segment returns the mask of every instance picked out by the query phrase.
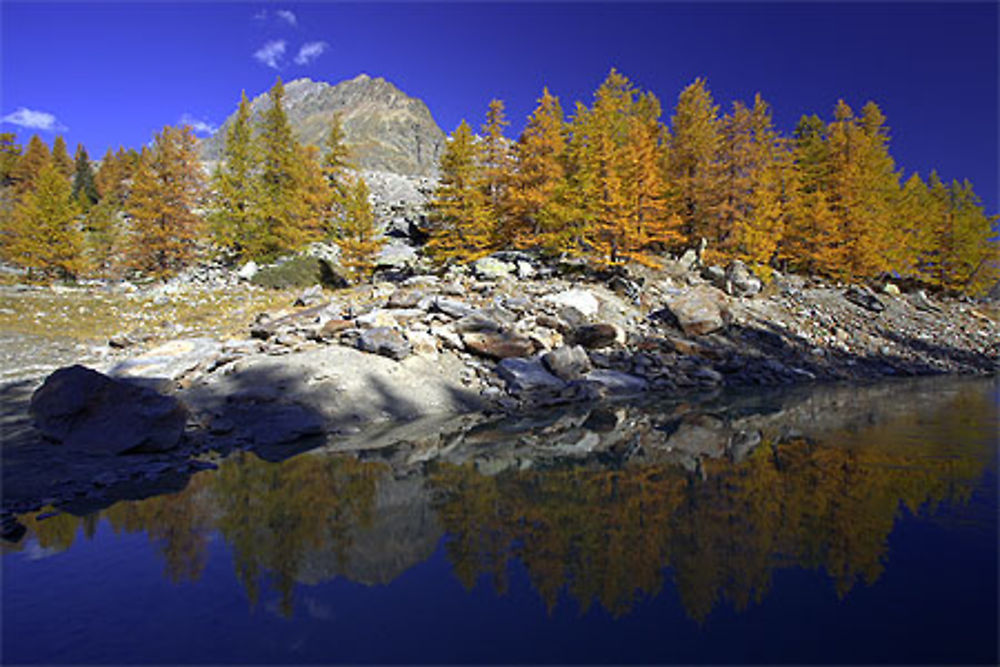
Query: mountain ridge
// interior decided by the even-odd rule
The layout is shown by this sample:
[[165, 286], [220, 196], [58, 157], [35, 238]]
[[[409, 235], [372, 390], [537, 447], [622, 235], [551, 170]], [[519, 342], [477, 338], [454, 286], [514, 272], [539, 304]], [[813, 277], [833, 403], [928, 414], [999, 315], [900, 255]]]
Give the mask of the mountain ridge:
[[[285, 84], [284, 106], [296, 139], [304, 144], [323, 147], [334, 114], [340, 114], [346, 142], [352, 151], [352, 163], [359, 169], [391, 172], [408, 176], [436, 176], [439, 159], [445, 143], [445, 135], [422, 100], [408, 95], [386, 79], [362, 74], [336, 84], [304, 78], [295, 79]], [[221, 158], [226, 132], [235, 116], [235, 110], [216, 133], [202, 141], [199, 149], [202, 159], [212, 162]], [[251, 117], [257, 119], [270, 101], [266, 91], [251, 99]]]

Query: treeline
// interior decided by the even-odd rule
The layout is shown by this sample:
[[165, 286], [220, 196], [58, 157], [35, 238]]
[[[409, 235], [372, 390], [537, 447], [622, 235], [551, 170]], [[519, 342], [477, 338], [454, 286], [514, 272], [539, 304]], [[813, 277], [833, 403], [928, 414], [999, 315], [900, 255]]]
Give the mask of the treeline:
[[366, 183], [350, 171], [349, 154], [338, 119], [333, 120], [324, 152], [297, 143], [283, 106], [284, 88], [280, 78], [270, 92], [270, 103], [257, 120], [251, 118], [249, 101], [243, 96], [236, 117], [227, 129], [223, 160], [211, 174], [206, 173], [197, 155], [197, 140], [190, 127], [164, 127], [143, 150], [108, 150], [95, 171], [84, 146], [77, 146], [75, 160], [69, 157], [64, 139], [58, 136], [50, 149], [36, 134], [23, 149], [9, 133], [0, 135], [0, 234], [3, 259], [26, 269], [32, 279], [43, 281], [91, 276], [118, 277], [137, 273], [161, 278], [209, 256], [233, 263], [251, 260], [269, 260], [315, 241], [334, 241], [341, 247], [343, 267], [355, 278], [369, 275], [379, 246]]
[[[431, 204], [427, 253], [438, 261], [469, 260], [502, 249], [533, 249], [549, 254], [585, 257], [598, 266], [655, 262], [655, 257], [707, 240], [707, 262], [742, 259], [764, 276], [773, 268], [812, 273], [835, 279], [866, 279], [888, 274], [949, 290], [980, 292], [998, 279], [995, 216], [987, 216], [969, 181], [945, 183], [934, 173], [904, 177], [891, 156], [885, 116], [873, 101], [856, 113], [841, 100], [828, 122], [814, 115], [803, 117], [790, 138], [774, 128], [770, 106], [758, 95], [750, 105], [737, 101], [723, 116], [701, 78], [681, 92], [668, 125], [663, 123], [660, 101], [612, 69], [588, 106], [578, 102], [568, 121], [558, 99], [545, 90], [517, 142], [506, 138], [504, 103], [494, 99], [478, 136], [464, 120], [452, 134], [440, 162], [441, 180]], [[341, 247], [343, 268], [356, 280], [370, 276], [380, 244], [365, 182], [353, 173], [339, 120], [335, 119], [322, 149], [297, 143], [283, 106], [284, 87], [279, 79], [270, 92], [269, 106], [254, 115], [244, 94], [226, 134], [222, 160], [212, 174], [205, 173], [196, 155], [197, 141], [190, 128], [165, 127], [146, 148], [107, 152], [95, 170], [82, 144], [71, 159], [61, 136], [49, 147], [35, 135], [22, 150], [11, 133], [0, 135], [0, 233], [2, 257], [41, 281], [86, 276], [167, 275], [208, 256], [232, 263], [275, 258], [316, 241], [334, 241]]]
[[508, 247], [587, 257], [599, 266], [651, 261], [655, 255], [684, 248], [706, 238], [708, 261], [744, 260], [766, 274], [771, 268], [808, 272], [836, 279], [865, 279], [889, 273], [946, 289], [976, 291], [997, 280], [995, 229], [968, 181], [945, 183], [932, 171], [925, 180], [915, 173], [904, 180], [891, 155], [885, 116], [873, 101], [857, 113], [841, 100], [828, 122], [814, 115], [803, 117], [790, 138], [774, 128], [770, 106], [758, 95], [750, 105], [737, 101], [724, 116], [700, 78], [681, 92], [668, 126], [661, 122], [661, 105], [654, 94], [639, 90], [613, 69], [588, 106], [578, 102], [568, 121], [558, 100], [545, 89], [517, 142], [504, 138], [504, 103], [492, 100], [479, 137], [464, 120], [451, 136], [441, 163], [441, 183], [434, 201], [429, 250], [440, 259], [470, 258]]

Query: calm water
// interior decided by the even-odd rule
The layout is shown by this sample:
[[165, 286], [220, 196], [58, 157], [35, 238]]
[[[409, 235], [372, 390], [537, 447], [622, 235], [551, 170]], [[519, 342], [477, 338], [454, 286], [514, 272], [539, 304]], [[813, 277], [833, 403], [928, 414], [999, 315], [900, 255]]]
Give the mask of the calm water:
[[993, 382], [936, 380], [861, 388], [838, 388], [588, 410], [579, 407], [522, 420], [486, 423], [447, 433], [428, 434], [376, 450], [348, 453], [314, 451], [273, 464], [246, 453], [191, 478], [181, 493], [117, 504], [84, 517], [51, 510], [21, 518], [28, 532], [17, 544], [4, 543], [2, 578], [2, 663], [300, 663], [315, 662], [804, 663], [997, 663], [997, 385]]

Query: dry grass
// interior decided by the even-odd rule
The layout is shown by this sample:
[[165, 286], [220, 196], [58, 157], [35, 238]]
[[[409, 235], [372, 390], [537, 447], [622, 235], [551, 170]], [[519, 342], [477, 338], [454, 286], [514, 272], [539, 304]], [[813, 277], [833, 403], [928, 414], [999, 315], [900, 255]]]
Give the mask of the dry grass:
[[190, 290], [158, 298], [149, 292], [117, 293], [99, 289], [76, 288], [70, 289], [31, 288], [26, 290], [8, 287], [0, 288], [0, 332], [51, 338], [70, 339], [85, 342], [104, 342], [116, 334], [136, 333], [151, 339], [203, 335], [222, 337], [244, 335], [255, 316], [262, 311], [271, 312], [289, 309], [296, 293], [241, 286], [230, 290]]

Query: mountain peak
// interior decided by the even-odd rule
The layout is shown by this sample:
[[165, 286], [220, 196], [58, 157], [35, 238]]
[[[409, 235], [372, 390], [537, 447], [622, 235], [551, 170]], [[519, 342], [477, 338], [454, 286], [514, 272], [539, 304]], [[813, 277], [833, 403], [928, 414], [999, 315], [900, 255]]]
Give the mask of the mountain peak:
[[[430, 176], [436, 174], [438, 161], [445, 142], [445, 136], [434, 120], [423, 101], [409, 96], [383, 78], [362, 73], [337, 85], [302, 77], [286, 83], [285, 109], [298, 141], [322, 147], [334, 115], [340, 114], [346, 142], [354, 150], [353, 161], [359, 169], [386, 171], [415, 176]], [[204, 159], [213, 160], [221, 157], [226, 129], [232, 120], [232, 115], [217, 133], [203, 142], [201, 151]], [[251, 101], [251, 113], [256, 117], [270, 102], [266, 92]]]

